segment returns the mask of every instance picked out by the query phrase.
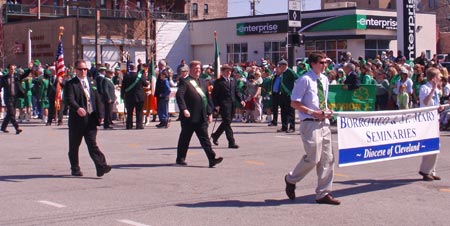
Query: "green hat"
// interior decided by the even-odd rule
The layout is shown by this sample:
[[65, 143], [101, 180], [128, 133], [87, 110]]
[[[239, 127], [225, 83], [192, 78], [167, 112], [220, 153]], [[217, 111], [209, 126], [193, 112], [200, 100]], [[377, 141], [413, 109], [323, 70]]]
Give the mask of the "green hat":
[[37, 59], [35, 59], [34, 62], [34, 66], [39, 66], [41, 64], [39, 60]]
[[51, 75], [51, 71], [47, 69], [44, 70], [44, 75]]

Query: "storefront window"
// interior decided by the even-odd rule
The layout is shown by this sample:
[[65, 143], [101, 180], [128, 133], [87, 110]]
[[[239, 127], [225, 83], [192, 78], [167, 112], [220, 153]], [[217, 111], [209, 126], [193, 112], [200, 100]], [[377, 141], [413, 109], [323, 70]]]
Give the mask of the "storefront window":
[[283, 40], [282, 42], [265, 42], [264, 45], [264, 58], [267, 59], [271, 60], [272, 62], [276, 63], [283, 58], [286, 58], [287, 56], [286, 44]]
[[368, 59], [375, 59], [377, 55], [381, 55], [381, 52], [384, 51], [388, 51], [389, 49], [390, 40], [365, 40], [365, 58]]
[[307, 56], [313, 52], [323, 52], [330, 58], [335, 62], [338, 62], [338, 58], [341, 54], [342, 53], [347, 51], [347, 41], [345, 40], [322, 40], [318, 41], [306, 41], [305, 44], [306, 57]]
[[232, 61], [235, 63], [243, 63], [248, 61], [248, 44], [246, 43], [236, 43], [234, 44], [227, 44], [227, 62]]

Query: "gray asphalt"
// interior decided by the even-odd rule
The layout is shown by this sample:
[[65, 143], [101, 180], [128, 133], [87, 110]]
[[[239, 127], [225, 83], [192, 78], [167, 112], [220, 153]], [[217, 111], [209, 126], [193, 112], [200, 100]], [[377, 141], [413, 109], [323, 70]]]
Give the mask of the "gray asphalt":
[[[442, 151], [439, 157], [437, 172], [444, 180], [431, 182], [422, 181], [418, 171], [420, 157], [335, 169], [334, 196], [342, 201], [341, 206], [316, 205], [314, 193], [317, 179], [314, 170], [301, 182], [297, 184], [297, 200], [289, 201], [284, 192], [284, 175], [294, 167], [304, 153], [299, 134], [276, 133], [275, 128], [260, 124], [233, 123], [239, 150], [229, 149], [224, 135], [219, 139], [219, 146], [213, 147], [218, 155], [224, 157], [224, 162], [213, 169], [208, 168], [208, 163], [196, 137], [192, 139], [187, 160], [189, 166], [183, 167], [175, 165], [177, 139], [180, 131], [179, 123], [174, 121], [168, 129], [156, 129], [154, 123], [142, 130], [125, 130], [122, 122], [116, 122], [115, 130], [107, 131], [99, 128], [98, 143], [113, 168], [110, 173], [101, 178], [97, 178], [94, 166], [83, 143], [80, 150], [80, 166], [85, 176], [77, 178], [70, 176], [70, 168], [67, 156], [68, 146], [68, 126], [45, 126], [35, 121], [22, 124], [24, 132], [18, 136], [12, 133], [0, 135], [0, 225], [111, 225], [192, 226], [241, 225], [245, 226], [304, 225], [449, 225], [450, 193], [450, 158], [448, 147], [450, 143], [450, 132], [441, 132], [441, 143]], [[333, 146], [337, 151], [337, 134], [333, 134]]]

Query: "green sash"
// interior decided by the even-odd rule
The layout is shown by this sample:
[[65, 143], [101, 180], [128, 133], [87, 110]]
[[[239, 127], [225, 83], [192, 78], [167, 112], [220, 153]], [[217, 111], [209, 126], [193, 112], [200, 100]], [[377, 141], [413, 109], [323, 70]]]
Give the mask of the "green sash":
[[125, 92], [129, 92], [130, 90], [134, 88], [141, 78], [142, 74], [141, 70], [138, 74], [137, 78], [136, 79], [130, 86], [125, 89]]
[[201, 88], [194, 79], [189, 78], [189, 81], [193, 86], [196, 90], [199, 95], [201, 96], [203, 104], [205, 108], [206, 109], [208, 105], [208, 103], [207, 98], [205, 94]]

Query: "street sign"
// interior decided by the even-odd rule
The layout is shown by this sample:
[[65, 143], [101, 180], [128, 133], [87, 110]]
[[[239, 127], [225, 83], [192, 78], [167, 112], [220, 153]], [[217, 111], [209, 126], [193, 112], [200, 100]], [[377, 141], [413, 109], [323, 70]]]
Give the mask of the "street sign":
[[296, 28], [301, 27], [301, 1], [299, 0], [289, 0], [288, 3], [288, 24], [289, 28]]

